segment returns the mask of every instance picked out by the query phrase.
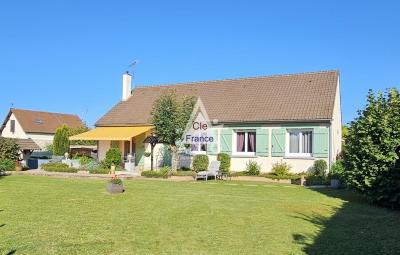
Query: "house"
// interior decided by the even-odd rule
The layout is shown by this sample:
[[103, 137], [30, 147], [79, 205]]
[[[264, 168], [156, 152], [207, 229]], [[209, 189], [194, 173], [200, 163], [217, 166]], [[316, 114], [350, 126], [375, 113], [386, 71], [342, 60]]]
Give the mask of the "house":
[[0, 129], [0, 135], [9, 138], [15, 138], [20, 147], [24, 152], [24, 159], [29, 156], [29, 151], [36, 150], [42, 150], [46, 149], [47, 145], [52, 144], [53, 138], [57, 128], [63, 125], [66, 125], [70, 127], [78, 127], [84, 124], [77, 115], [57, 113], [38, 111], [11, 108], [8, 113]]
[[[231, 170], [238, 171], [244, 170], [249, 160], [257, 161], [265, 172], [270, 171], [274, 163], [282, 160], [290, 164], [293, 172], [307, 171], [313, 164], [316, 159], [325, 159], [330, 167], [341, 151], [341, 107], [339, 73], [335, 71], [316, 72], [220, 80], [153, 86], [138, 86], [131, 90], [131, 76], [127, 73], [123, 75], [123, 86], [122, 100], [96, 122], [96, 129], [77, 136], [72, 139], [83, 139], [98, 140], [99, 159], [103, 159], [107, 150], [113, 146], [119, 147], [124, 154], [135, 153], [135, 164], [148, 170], [150, 163], [148, 158], [144, 157], [143, 153], [150, 150], [148, 144], [143, 144], [144, 138], [152, 133], [151, 111], [154, 101], [163, 93], [172, 88], [178, 96], [192, 95], [201, 99], [209, 117], [216, 125], [212, 126], [218, 137], [218, 145], [199, 144], [191, 147], [191, 154], [203, 153], [209, 155], [210, 159], [215, 159], [219, 152], [228, 153], [231, 157]], [[157, 163], [168, 161], [168, 150], [160, 143], [155, 148]]]

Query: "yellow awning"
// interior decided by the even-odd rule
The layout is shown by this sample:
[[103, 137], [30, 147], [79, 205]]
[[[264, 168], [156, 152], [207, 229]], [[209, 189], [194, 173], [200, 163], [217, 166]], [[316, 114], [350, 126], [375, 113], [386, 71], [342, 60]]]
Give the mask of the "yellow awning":
[[134, 137], [139, 135], [153, 128], [153, 126], [138, 126], [136, 127], [98, 127], [94, 129], [84, 133], [77, 135], [69, 137], [69, 140], [107, 140], [114, 141], [123, 140], [130, 141]]

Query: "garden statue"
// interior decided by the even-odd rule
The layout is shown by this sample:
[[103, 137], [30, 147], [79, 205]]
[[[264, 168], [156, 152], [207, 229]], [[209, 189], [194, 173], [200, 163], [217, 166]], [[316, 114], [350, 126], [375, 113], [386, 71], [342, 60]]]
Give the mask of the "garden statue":
[[69, 153], [67, 152], [65, 152], [64, 156], [66, 161], [67, 160], [69, 159]]
[[133, 158], [132, 154], [129, 153], [127, 157], [127, 160], [130, 164], [133, 160]]

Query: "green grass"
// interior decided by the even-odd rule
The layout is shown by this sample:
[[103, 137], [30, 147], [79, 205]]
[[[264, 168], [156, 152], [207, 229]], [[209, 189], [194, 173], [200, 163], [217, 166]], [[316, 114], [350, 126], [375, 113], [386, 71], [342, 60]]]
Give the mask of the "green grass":
[[13, 251], [17, 254], [397, 254], [400, 250], [400, 213], [368, 205], [349, 191], [320, 190], [316, 191], [296, 186], [274, 185], [237, 182], [175, 182], [156, 180], [137, 180], [125, 181], [126, 192], [118, 195], [110, 195], [105, 192], [105, 180], [68, 179], [31, 176], [10, 176], [0, 179], [0, 255]]

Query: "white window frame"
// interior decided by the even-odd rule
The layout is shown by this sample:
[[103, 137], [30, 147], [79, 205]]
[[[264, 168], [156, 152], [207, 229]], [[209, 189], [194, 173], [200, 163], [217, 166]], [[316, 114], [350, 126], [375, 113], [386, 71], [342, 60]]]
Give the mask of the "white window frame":
[[208, 146], [206, 142], [206, 149], [205, 151], [201, 150], [201, 144], [203, 143], [198, 142], [200, 143], [196, 143], [198, 146], [198, 150], [193, 151], [191, 145], [193, 144], [190, 144], [190, 153], [194, 155], [201, 154], [206, 154], [207, 152], [207, 146]]
[[[254, 152], [248, 152], [248, 134], [249, 132], [253, 132], [256, 133], [256, 130], [252, 130], [246, 129], [244, 130], [234, 130], [232, 142], [232, 150], [234, 155], [245, 156], [255, 156], [256, 154], [256, 147]], [[238, 152], [237, 149], [237, 133], [240, 132], [244, 132], [245, 134], [245, 152]], [[257, 135], [256, 137], [256, 145], [257, 143]]]
[[[286, 133], [286, 145], [288, 146], [285, 146], [285, 155], [289, 157], [313, 157], [313, 153], [305, 153], [302, 152], [303, 148], [302, 143], [303, 145], [303, 137], [302, 133], [305, 132], [311, 132], [312, 140], [313, 144], [314, 142], [314, 133], [312, 129], [288, 129]], [[299, 153], [290, 153], [290, 133], [298, 133], [299, 137]], [[314, 151], [313, 145], [311, 145], [312, 147], [312, 152]]]

